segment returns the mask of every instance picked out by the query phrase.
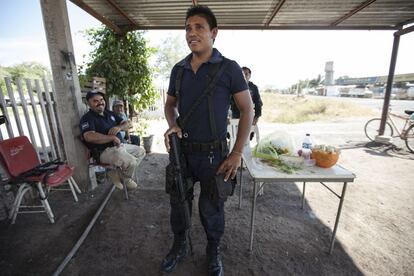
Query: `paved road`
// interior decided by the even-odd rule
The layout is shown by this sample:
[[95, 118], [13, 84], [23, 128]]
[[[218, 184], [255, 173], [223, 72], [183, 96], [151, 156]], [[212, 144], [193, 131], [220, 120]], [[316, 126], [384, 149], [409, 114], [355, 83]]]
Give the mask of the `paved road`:
[[[326, 144], [344, 147], [347, 147], [355, 145], [363, 145], [370, 142], [368, 138], [365, 136], [364, 127], [369, 118], [348, 118], [344, 119], [329, 121], [308, 122], [297, 124], [290, 124], [268, 123], [260, 122], [259, 127], [261, 138], [275, 131], [283, 130], [288, 132], [294, 139], [295, 146], [299, 148], [304, 138], [306, 133], [310, 134], [313, 140], [314, 144]], [[393, 138], [393, 144], [402, 149], [404, 152], [408, 152], [404, 141], [398, 138]]]
[[[383, 104], [384, 99], [374, 99], [362, 98], [340, 97], [331, 97], [311, 96], [309, 95], [305, 97], [309, 97], [315, 99], [326, 99], [326, 98], [347, 102], [352, 102], [360, 105], [369, 107], [376, 111], [381, 110], [382, 110]], [[414, 101], [412, 100], [391, 100], [391, 107], [393, 111], [393, 112], [400, 113], [404, 113], [404, 110], [414, 110]]]

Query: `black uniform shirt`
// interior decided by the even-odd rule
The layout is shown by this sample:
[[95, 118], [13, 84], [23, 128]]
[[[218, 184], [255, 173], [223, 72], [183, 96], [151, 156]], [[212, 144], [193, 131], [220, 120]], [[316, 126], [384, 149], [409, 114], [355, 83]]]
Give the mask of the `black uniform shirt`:
[[[84, 133], [90, 131], [95, 131], [95, 132], [107, 135], [110, 129], [115, 126], [119, 125], [123, 120], [123, 119], [111, 111], [107, 110], [104, 111], [103, 115], [99, 115], [99, 114], [91, 110], [90, 110], [85, 114], [83, 115], [80, 121], [80, 129], [83, 138]], [[104, 144], [97, 144], [89, 143], [85, 142], [85, 143], [89, 149], [96, 149], [100, 151], [104, 150], [108, 147], [114, 146], [112, 142]], [[122, 138], [118, 132], [117, 136], [122, 142]]]
[[[244, 79], [240, 66], [234, 60], [229, 60], [229, 63], [216, 84], [213, 99], [213, 111], [209, 111], [207, 96], [203, 99], [197, 110], [193, 113], [192, 118], [183, 131], [189, 134], [188, 141], [193, 142], [210, 142], [215, 139], [210, 129], [209, 112], [214, 112], [215, 122], [217, 129], [217, 136], [220, 141], [225, 140], [227, 129], [227, 116], [229, 108], [230, 100], [231, 95], [249, 89]], [[179, 110], [180, 116], [184, 117], [191, 108], [194, 102], [205, 89], [207, 85], [207, 76], [210, 63], [218, 63], [222, 61], [223, 57], [217, 49], [213, 49], [212, 57], [206, 62], [201, 65], [195, 75], [191, 67], [191, 63], [192, 53], [183, 60], [174, 66], [171, 74], [168, 95], [175, 97], [175, 88], [178, 66], [184, 66], [183, 76], [181, 82]]]
[[[248, 85], [251, 97], [254, 104], [254, 116], [255, 118], [259, 118], [262, 114], [262, 106], [263, 104], [259, 93], [258, 88], [255, 84], [249, 81]], [[241, 118], [240, 117], [240, 112], [234, 100], [234, 98], [231, 99], [231, 104], [232, 118], [237, 119]]]

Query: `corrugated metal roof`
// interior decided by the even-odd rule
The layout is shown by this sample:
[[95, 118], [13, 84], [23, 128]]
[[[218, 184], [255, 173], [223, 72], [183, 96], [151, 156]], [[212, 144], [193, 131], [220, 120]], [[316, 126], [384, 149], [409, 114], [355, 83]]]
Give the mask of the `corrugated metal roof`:
[[220, 29], [349, 29], [398, 29], [407, 24], [414, 22], [414, 0], [271, 0], [259, 0], [255, 1], [243, 0], [227, 1], [165, 0], [70, 0], [74, 3], [116, 31], [140, 29], [183, 29], [186, 10], [193, 4], [208, 5], [216, 15]]

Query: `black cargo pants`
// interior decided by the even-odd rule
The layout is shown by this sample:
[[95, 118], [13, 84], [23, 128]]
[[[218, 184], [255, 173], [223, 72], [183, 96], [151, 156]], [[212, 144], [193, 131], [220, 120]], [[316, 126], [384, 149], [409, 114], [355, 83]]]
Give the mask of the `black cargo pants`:
[[[188, 173], [193, 180], [193, 184], [199, 180], [201, 189], [199, 200], [199, 209], [200, 219], [206, 233], [208, 242], [213, 243], [219, 243], [224, 231], [225, 224], [224, 209], [224, 200], [217, 200], [211, 193], [216, 189], [212, 186], [215, 185], [215, 176], [218, 168], [221, 163], [228, 154], [228, 150], [226, 150], [213, 152], [211, 162], [209, 156], [211, 156], [209, 152], [191, 152], [185, 153], [187, 164]], [[171, 202], [171, 208], [170, 221], [173, 232], [177, 238], [185, 239], [185, 225], [180, 210], [180, 205]], [[193, 189], [191, 189], [188, 196], [192, 197]], [[192, 208], [192, 204], [190, 204], [190, 213]]]

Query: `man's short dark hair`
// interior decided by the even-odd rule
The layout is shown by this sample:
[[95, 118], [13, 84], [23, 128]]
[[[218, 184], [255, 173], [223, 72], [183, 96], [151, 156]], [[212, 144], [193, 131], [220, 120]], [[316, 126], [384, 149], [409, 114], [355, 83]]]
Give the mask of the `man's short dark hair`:
[[243, 66], [242, 68], [243, 72], [245, 70], [247, 70], [251, 76], [251, 72], [250, 68]]
[[196, 16], [200, 16], [206, 19], [209, 25], [210, 29], [216, 28], [217, 26], [217, 21], [215, 16], [213, 12], [207, 6], [197, 5], [195, 6], [193, 6], [188, 9], [187, 12], [185, 21], [187, 21], [189, 17]]

